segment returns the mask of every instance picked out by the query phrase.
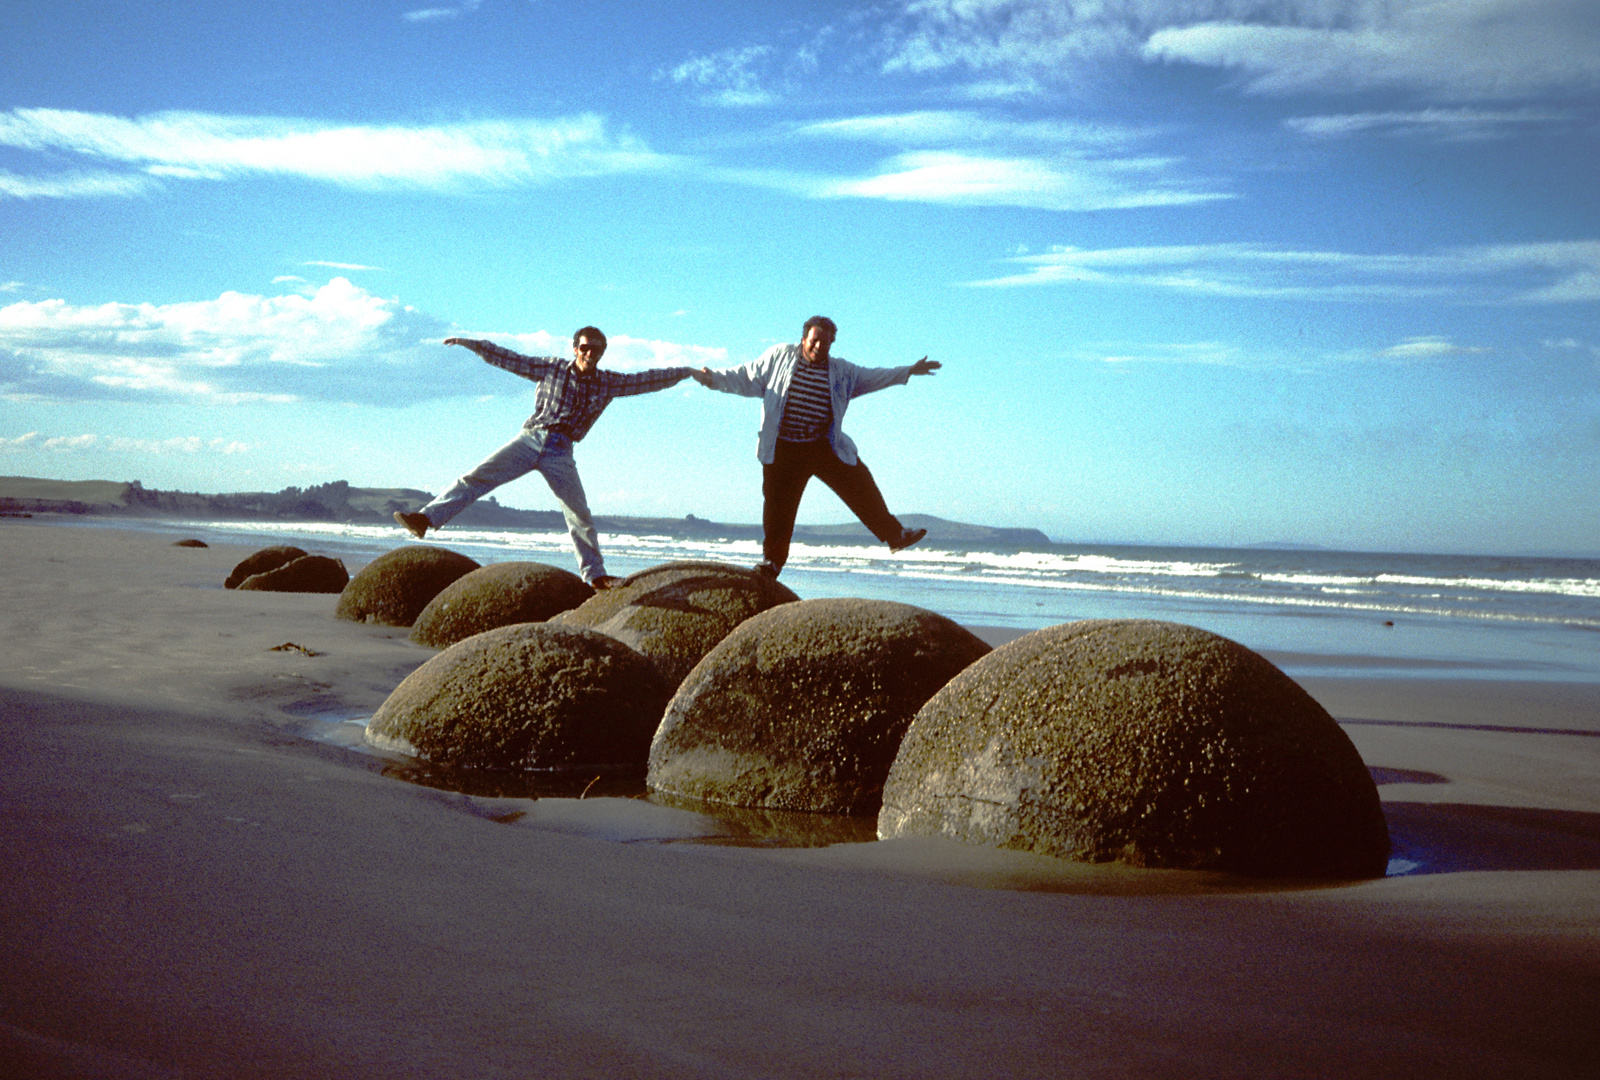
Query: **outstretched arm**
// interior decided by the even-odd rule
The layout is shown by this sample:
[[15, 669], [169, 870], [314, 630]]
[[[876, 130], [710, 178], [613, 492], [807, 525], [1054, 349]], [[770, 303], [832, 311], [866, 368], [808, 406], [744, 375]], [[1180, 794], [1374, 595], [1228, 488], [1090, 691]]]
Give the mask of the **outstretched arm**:
[[556, 357], [530, 357], [502, 347], [490, 341], [452, 337], [444, 339], [444, 345], [460, 345], [476, 353], [487, 363], [525, 378], [536, 381], [544, 377], [552, 364], [560, 362]]

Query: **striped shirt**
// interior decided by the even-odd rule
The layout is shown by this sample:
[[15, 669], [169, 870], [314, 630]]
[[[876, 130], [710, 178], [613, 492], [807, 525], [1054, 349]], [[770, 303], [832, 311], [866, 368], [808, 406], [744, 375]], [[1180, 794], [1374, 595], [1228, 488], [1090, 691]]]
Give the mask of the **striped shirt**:
[[777, 436], [780, 441], [805, 442], [825, 438], [833, 420], [828, 364], [818, 365], [807, 362], [803, 356], [796, 363], [785, 398], [782, 418]]
[[659, 391], [670, 387], [688, 376], [691, 370], [687, 367], [660, 368], [636, 373], [622, 373], [597, 369], [586, 375], [578, 370], [575, 361], [557, 357], [529, 357], [484, 340], [463, 340], [464, 344], [490, 364], [535, 382], [538, 386], [534, 412], [523, 425], [525, 429], [542, 429], [567, 434], [575, 442], [582, 440], [613, 398]]

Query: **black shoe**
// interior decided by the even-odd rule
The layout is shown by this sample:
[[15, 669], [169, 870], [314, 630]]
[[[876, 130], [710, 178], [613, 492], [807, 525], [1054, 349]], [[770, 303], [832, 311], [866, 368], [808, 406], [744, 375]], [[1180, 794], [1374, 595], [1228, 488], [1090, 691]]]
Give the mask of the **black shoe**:
[[421, 513], [409, 513], [402, 511], [396, 511], [393, 515], [395, 521], [403, 526], [417, 539], [423, 539], [431, 523], [427, 516]]
[[898, 552], [915, 544], [924, 538], [927, 532], [924, 527], [915, 529], [903, 530], [897, 540], [889, 542], [890, 552]]
[[780, 569], [768, 560], [764, 560], [752, 568], [754, 573], [766, 579], [776, 581], [779, 575]]

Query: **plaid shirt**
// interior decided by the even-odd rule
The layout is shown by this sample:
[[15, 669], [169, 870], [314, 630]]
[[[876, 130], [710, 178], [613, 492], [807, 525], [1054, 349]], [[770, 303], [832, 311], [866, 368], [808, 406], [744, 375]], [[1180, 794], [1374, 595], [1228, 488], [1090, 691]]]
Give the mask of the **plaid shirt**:
[[613, 398], [654, 392], [670, 387], [691, 374], [688, 367], [661, 368], [637, 373], [621, 373], [598, 369], [587, 375], [580, 373], [574, 361], [557, 357], [529, 357], [484, 340], [471, 340], [463, 343], [488, 363], [538, 383], [535, 409], [524, 425], [524, 429], [543, 429], [568, 434], [575, 443], [584, 437]]

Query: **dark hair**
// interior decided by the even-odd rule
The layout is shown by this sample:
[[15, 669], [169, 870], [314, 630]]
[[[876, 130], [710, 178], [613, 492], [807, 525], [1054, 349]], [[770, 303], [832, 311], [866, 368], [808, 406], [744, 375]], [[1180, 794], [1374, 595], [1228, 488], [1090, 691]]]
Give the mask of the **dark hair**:
[[837, 338], [837, 326], [830, 318], [818, 315], [810, 318], [804, 324], [802, 335], [802, 340], [808, 335], [813, 327], [819, 327], [825, 329], [831, 338]]
[[607, 339], [605, 334], [596, 327], [592, 326], [585, 326], [576, 331], [573, 336], [572, 343], [576, 347], [579, 339], [586, 334], [594, 338], [598, 338], [603, 348], [607, 343]]

